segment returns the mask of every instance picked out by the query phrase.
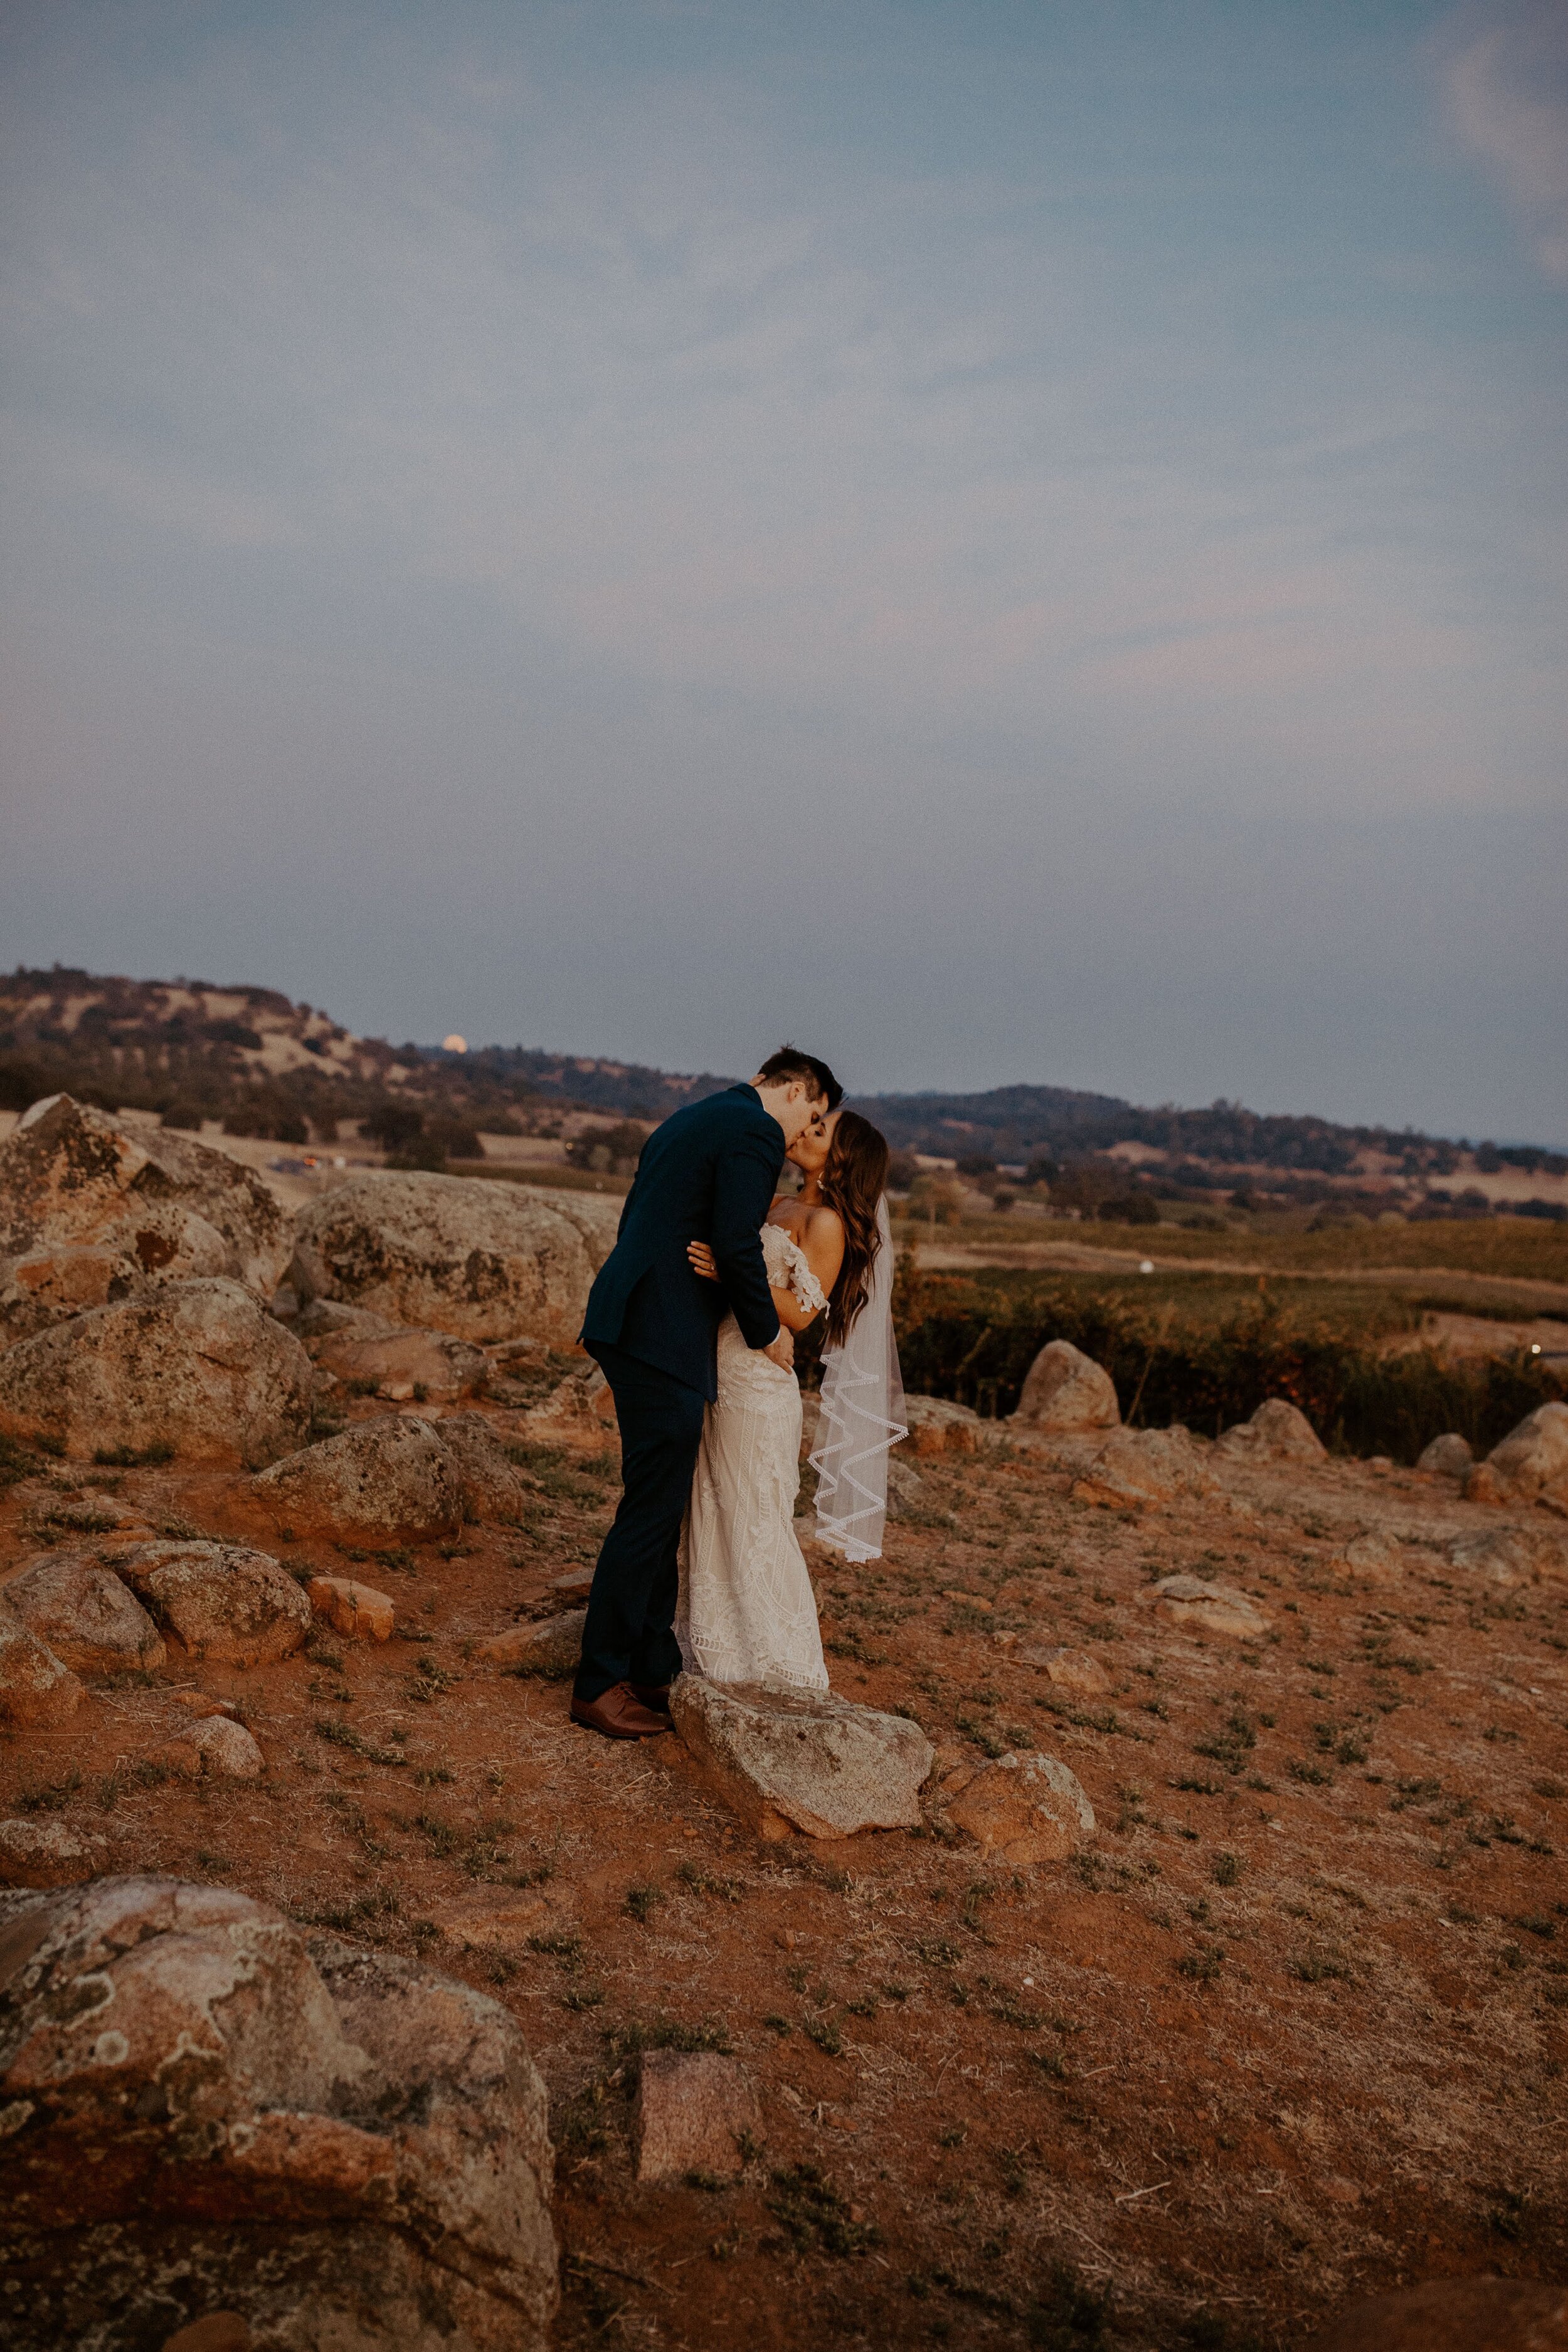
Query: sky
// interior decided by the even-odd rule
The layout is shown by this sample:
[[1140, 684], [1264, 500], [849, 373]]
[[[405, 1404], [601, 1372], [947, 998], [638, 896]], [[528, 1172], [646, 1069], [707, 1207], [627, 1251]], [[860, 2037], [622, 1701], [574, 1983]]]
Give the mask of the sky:
[[787, 1033], [866, 1090], [1039, 1082], [1508, 1139], [1568, 1140], [1568, 8], [1337, 0], [505, 0], [375, 5], [14, 0], [0, 15], [0, 961], [271, 985], [374, 1035], [539, 1045], [685, 1068], [748, 1070]]

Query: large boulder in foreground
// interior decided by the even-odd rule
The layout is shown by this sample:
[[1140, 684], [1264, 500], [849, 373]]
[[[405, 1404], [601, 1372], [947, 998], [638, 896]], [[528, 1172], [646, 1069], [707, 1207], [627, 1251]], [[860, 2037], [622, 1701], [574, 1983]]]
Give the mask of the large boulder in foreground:
[[212, 2314], [232, 2314], [249, 2329], [218, 2340], [303, 2352], [542, 2352], [557, 2291], [544, 2088], [515, 2022], [494, 2000], [404, 1960], [308, 1933], [278, 1912], [231, 1891], [153, 1877], [111, 1877], [51, 1893], [0, 1895], [0, 2109], [8, 2126], [0, 2238], [7, 2352], [47, 2352], [88, 2341], [103, 2352], [142, 2352]]
[[465, 1517], [465, 1491], [460, 1465], [429, 1423], [415, 1416], [394, 1414], [359, 1423], [339, 1436], [310, 1445], [278, 1462], [252, 1482], [251, 1495], [278, 1526], [374, 1543], [456, 1536]]
[[0, 1332], [15, 1340], [150, 1283], [219, 1275], [233, 1277], [259, 1297], [269, 1297], [290, 1256], [291, 1237], [287, 1219], [271, 1192], [252, 1171], [182, 1132], [133, 1130], [63, 1094], [34, 1105], [0, 1149]]
[[851, 1703], [829, 1692], [751, 1685], [722, 1685], [683, 1673], [671, 1688], [671, 1713], [675, 1729], [703, 1776], [731, 1808], [767, 1835], [783, 1836], [790, 1825], [809, 1835], [839, 1839], [868, 1829], [911, 1828], [920, 1825], [919, 1790], [931, 1770], [935, 1752], [917, 1724]]
[[4, 1587], [4, 1598], [15, 1616], [75, 1673], [101, 1675], [155, 1670], [165, 1664], [165, 1644], [152, 1619], [116, 1574], [84, 1554], [55, 1550], [35, 1559]]
[[179, 1282], [59, 1322], [0, 1354], [0, 1433], [47, 1441], [77, 1458], [89, 1457], [98, 1450], [170, 1444], [184, 1461], [266, 1463], [302, 1444], [310, 1420], [313, 1372], [304, 1350], [239, 1283], [225, 1277]]
[[593, 1276], [614, 1244], [620, 1203], [596, 1195], [423, 1172], [380, 1172], [352, 1180], [307, 1205], [298, 1215], [291, 1283], [302, 1305], [323, 1298], [358, 1305], [407, 1326], [433, 1328], [479, 1345], [528, 1335], [569, 1348], [577, 1339]]
[[1269, 1398], [1259, 1405], [1247, 1423], [1237, 1424], [1225, 1431], [1218, 1444], [1226, 1453], [1258, 1460], [1318, 1463], [1327, 1459], [1326, 1450], [1304, 1414], [1286, 1399]]
[[1469, 1473], [1465, 1488], [1466, 1498], [1483, 1502], [1531, 1500], [1568, 1517], [1568, 1403], [1553, 1401], [1536, 1408]]
[[1067, 1340], [1050, 1341], [1037, 1355], [1026, 1377], [1013, 1420], [1023, 1425], [1062, 1434], [1084, 1433], [1119, 1426], [1121, 1416], [1114, 1384], [1103, 1368]]
[[192, 1658], [248, 1669], [292, 1654], [303, 1643], [312, 1622], [311, 1606], [296, 1580], [271, 1556], [250, 1548], [204, 1541], [167, 1541], [138, 1547], [115, 1559], [116, 1573], [138, 1594], [163, 1631]]

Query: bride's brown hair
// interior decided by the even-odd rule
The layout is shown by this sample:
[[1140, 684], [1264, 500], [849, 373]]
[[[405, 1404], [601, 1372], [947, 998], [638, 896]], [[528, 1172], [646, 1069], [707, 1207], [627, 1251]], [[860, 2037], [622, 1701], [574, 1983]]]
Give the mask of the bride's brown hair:
[[826, 1345], [841, 1348], [854, 1320], [869, 1296], [870, 1277], [881, 1243], [878, 1226], [879, 1203], [886, 1183], [890, 1151], [886, 1138], [868, 1119], [851, 1110], [841, 1110], [819, 1182], [822, 1200], [838, 1213], [845, 1230], [845, 1252], [841, 1268], [830, 1297]]

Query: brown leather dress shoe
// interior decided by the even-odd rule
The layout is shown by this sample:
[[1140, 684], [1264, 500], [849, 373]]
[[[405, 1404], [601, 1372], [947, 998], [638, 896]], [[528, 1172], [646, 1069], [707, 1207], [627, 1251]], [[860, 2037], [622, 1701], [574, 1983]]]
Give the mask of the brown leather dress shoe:
[[574, 1696], [570, 1707], [571, 1719], [608, 1738], [636, 1739], [666, 1732], [671, 1727], [668, 1717], [643, 1706], [626, 1681], [607, 1688], [595, 1701], [585, 1701]]
[[634, 1683], [629, 1685], [638, 1702], [646, 1708], [667, 1717], [670, 1714], [670, 1685], [667, 1684], [660, 1685], [650, 1685]]

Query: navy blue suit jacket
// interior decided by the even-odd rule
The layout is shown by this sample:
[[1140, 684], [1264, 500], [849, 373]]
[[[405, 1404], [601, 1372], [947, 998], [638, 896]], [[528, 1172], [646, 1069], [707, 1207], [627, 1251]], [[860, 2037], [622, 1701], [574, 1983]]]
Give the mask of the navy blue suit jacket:
[[[776, 1187], [784, 1154], [784, 1133], [749, 1085], [740, 1085], [677, 1111], [647, 1138], [620, 1221], [617, 1242], [591, 1289], [582, 1339], [591, 1351], [596, 1342], [615, 1346], [714, 1401], [716, 1397], [716, 1335], [728, 1306], [750, 1348], [764, 1348], [779, 1331], [759, 1235]], [[717, 1285], [696, 1276], [686, 1257], [687, 1244], [703, 1239], [711, 1246], [721, 1276]]]

